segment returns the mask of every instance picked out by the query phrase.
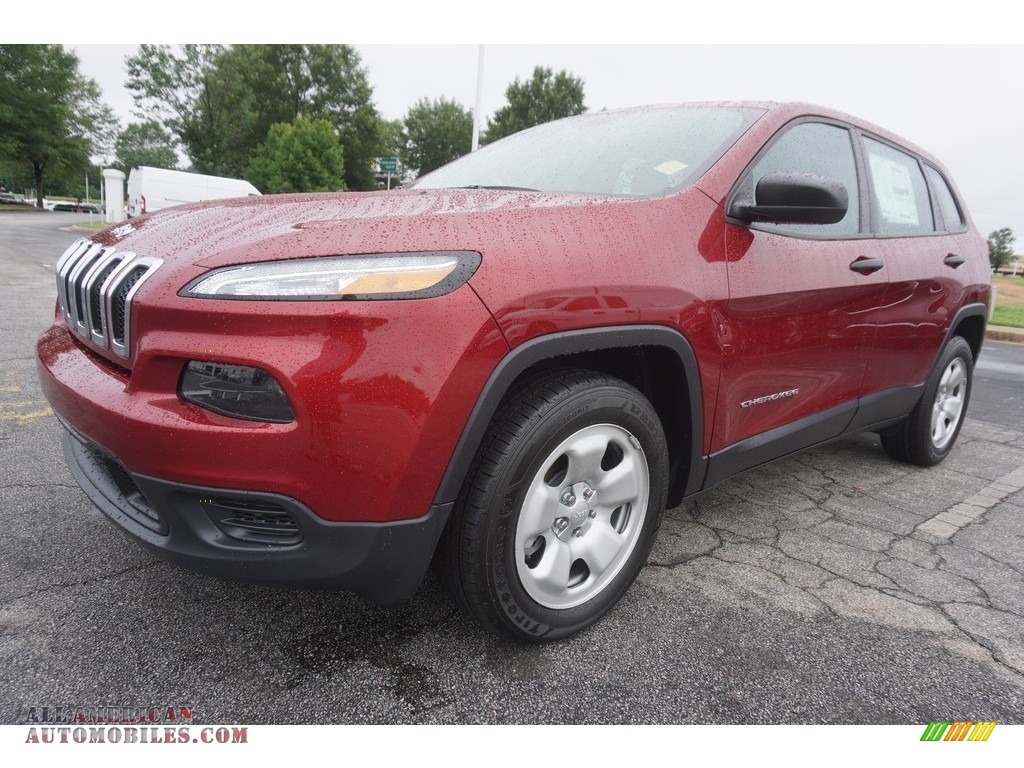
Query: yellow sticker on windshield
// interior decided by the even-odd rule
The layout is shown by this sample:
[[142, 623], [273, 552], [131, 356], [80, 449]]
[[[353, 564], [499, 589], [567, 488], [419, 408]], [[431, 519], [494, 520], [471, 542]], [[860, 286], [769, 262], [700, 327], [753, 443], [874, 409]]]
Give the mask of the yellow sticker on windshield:
[[675, 160], [669, 160], [655, 166], [654, 170], [666, 175], [672, 175], [687, 168], [688, 165]]

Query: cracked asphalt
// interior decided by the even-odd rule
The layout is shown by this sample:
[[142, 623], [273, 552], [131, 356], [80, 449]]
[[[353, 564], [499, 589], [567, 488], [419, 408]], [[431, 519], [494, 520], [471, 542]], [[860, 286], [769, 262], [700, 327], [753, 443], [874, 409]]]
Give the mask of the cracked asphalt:
[[652, 559], [622, 603], [596, 627], [559, 645], [516, 647], [476, 627], [453, 608], [430, 576], [410, 605], [380, 610], [346, 594], [290, 591], [220, 582], [156, 560], [116, 531], [78, 489], [63, 461], [57, 423], [39, 392], [33, 361], [33, 343], [53, 314], [52, 263], [77, 235], [60, 229], [77, 218], [72, 214], [0, 214], [0, 532], [0, 723], [22, 723], [27, 706], [193, 706], [198, 723], [926, 723], [937, 718], [1024, 722], [1024, 419], [1020, 408], [1024, 347], [988, 342], [978, 366], [974, 400], [958, 446], [942, 466], [926, 470], [895, 464], [884, 455], [875, 436], [863, 434], [747, 473], [667, 513]]

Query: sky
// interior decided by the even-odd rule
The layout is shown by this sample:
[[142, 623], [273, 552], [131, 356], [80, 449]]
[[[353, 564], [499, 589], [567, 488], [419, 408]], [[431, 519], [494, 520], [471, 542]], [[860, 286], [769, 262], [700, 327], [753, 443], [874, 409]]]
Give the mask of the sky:
[[[982, 234], [1008, 225], [1020, 236], [1015, 249], [1024, 251], [1024, 151], [1021, 146], [1024, 106], [1019, 94], [1024, 80], [1024, 45], [709, 45], [487, 44], [483, 49], [481, 113], [490, 116], [504, 103], [504, 91], [514, 78], [527, 79], [537, 65], [568, 71], [584, 80], [587, 108], [595, 110], [645, 104], [689, 101], [746, 99], [807, 102], [829, 106], [876, 123], [919, 145], [947, 166]], [[356, 44], [372, 86], [377, 107], [386, 119], [399, 119], [417, 99], [447, 96], [471, 108], [475, 104], [480, 46], [476, 44]], [[67, 44], [79, 54], [82, 72], [99, 82], [106, 100], [125, 123], [133, 119], [131, 96], [124, 87], [124, 58], [137, 50], [135, 45]]]
[[78, 51], [82, 71], [100, 84], [105, 98], [124, 123], [133, 120], [123, 63], [140, 42], [291, 42], [355, 44], [367, 69], [378, 109], [388, 119], [400, 118], [418, 98], [450, 97], [471, 108], [475, 102], [480, 43], [484, 45], [481, 114], [492, 115], [504, 102], [504, 91], [514, 78], [526, 80], [537, 65], [570, 72], [585, 82], [586, 106], [595, 109], [696, 100], [798, 100], [835, 108], [880, 125], [919, 145], [948, 167], [982, 235], [1007, 225], [1020, 235], [1015, 249], [1024, 252], [1024, 154], [1020, 138], [1024, 121], [1024, 32], [998, 0], [933, 0], [926, 6], [882, 0], [859, 0], [855, 6], [810, 0], [733, 0], [728, 3], [677, 3], [637, 0], [615, 7], [569, 0], [519, 0], [507, 5], [483, 4], [476, 0], [390, 0], [385, 4], [361, 3], [328, 4], [318, 0], [289, 0], [267, 12], [239, 15], [232, 5], [199, 0], [176, 0], [173, 14], [141, 3], [130, 13], [81, 13], [81, 3], [50, 0], [44, 25], [35, 6], [18, 2], [6, 10], [1, 42], [60, 42]]

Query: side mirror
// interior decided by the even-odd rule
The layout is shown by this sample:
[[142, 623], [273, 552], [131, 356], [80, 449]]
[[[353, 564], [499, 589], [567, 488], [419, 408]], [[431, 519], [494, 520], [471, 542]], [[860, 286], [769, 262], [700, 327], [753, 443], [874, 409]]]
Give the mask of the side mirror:
[[761, 222], [803, 224], [832, 224], [841, 221], [848, 211], [848, 195], [844, 184], [832, 179], [805, 173], [773, 173], [764, 176], [757, 182], [753, 204], [746, 204], [737, 199], [730, 208], [730, 216], [745, 222]]

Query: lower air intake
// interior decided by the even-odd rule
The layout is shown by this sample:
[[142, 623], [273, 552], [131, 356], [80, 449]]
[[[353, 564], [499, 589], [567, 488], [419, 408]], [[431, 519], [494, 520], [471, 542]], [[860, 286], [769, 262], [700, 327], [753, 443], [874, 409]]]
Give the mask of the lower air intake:
[[284, 546], [298, 544], [302, 539], [301, 531], [296, 521], [286, 510], [273, 503], [234, 499], [215, 498], [208, 500], [202, 500], [202, 506], [215, 525], [226, 535], [234, 539], [245, 542]]

